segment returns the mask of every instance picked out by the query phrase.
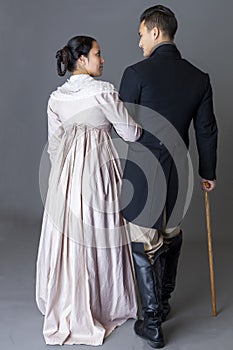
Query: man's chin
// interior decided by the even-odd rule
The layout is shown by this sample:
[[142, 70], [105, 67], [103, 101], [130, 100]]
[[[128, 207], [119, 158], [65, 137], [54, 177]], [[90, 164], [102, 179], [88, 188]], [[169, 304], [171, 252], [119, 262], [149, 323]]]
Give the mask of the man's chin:
[[150, 55], [148, 53], [144, 53], [143, 51], [143, 57], [148, 58]]

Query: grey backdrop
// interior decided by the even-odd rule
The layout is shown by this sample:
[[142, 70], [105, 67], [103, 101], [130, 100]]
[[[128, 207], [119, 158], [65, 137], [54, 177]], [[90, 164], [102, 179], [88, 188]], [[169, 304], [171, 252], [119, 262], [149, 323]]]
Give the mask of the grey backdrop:
[[[157, 3], [150, 1], [128, 0], [111, 1], [107, 0], [43, 0], [39, 1], [21, 0], [1, 1], [0, 19], [1, 61], [1, 101], [0, 158], [1, 162], [0, 209], [2, 220], [13, 221], [23, 217], [26, 221], [36, 219], [36, 231], [38, 231], [43, 208], [40, 196], [38, 181], [38, 173], [41, 154], [47, 138], [47, 125], [46, 106], [50, 92], [65, 80], [56, 75], [55, 52], [64, 45], [70, 37], [80, 34], [92, 35], [99, 41], [105, 60], [103, 79], [113, 82], [118, 88], [123, 69], [128, 65], [142, 59], [142, 53], [138, 46], [138, 17], [144, 9]], [[233, 123], [232, 112], [232, 67], [233, 57], [232, 34], [233, 2], [225, 0], [220, 1], [206, 0], [190, 0], [168, 1], [163, 0], [163, 4], [169, 6], [176, 13], [179, 23], [176, 42], [183, 56], [205, 71], [209, 72], [214, 92], [214, 104], [220, 132], [219, 138], [218, 175], [217, 190], [210, 195], [211, 203], [213, 233], [215, 241], [232, 241], [231, 204], [233, 192], [232, 170], [232, 139], [231, 135]], [[193, 140], [191, 150], [195, 173], [195, 185], [192, 203], [183, 225], [187, 240], [198, 240], [206, 239], [205, 230], [203, 194], [199, 188], [199, 179], [197, 173], [197, 157]]]

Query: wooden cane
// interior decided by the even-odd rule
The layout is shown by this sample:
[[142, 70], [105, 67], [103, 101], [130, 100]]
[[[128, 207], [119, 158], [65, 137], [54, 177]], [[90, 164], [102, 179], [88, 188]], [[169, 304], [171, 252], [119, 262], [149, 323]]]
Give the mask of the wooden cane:
[[[210, 210], [208, 193], [209, 192], [205, 191], [205, 200], [206, 220], [207, 229], [208, 245], [209, 264], [210, 276], [211, 289], [212, 301], [212, 313], [215, 318], [217, 314], [216, 307], [215, 286], [214, 279], [214, 274], [213, 259], [212, 240], [211, 234], [210, 215]], [[210, 187], [210, 184], [207, 182], [205, 182], [206, 189]]]

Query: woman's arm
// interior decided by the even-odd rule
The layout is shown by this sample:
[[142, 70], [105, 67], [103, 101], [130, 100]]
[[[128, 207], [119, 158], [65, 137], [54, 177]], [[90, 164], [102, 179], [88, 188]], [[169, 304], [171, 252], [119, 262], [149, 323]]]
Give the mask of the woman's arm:
[[119, 99], [119, 95], [117, 91], [113, 91], [115, 92], [101, 93], [97, 98], [106, 117], [109, 121], [114, 127], [117, 133], [126, 141], [134, 142], [139, 139], [142, 133], [142, 129], [140, 125], [138, 125], [130, 115], [123, 102]]
[[64, 132], [64, 127], [63, 129], [62, 123], [57, 113], [54, 112], [52, 103], [51, 98], [48, 103], [47, 111], [48, 119], [48, 151], [50, 158], [52, 164], [53, 162], [59, 145]]

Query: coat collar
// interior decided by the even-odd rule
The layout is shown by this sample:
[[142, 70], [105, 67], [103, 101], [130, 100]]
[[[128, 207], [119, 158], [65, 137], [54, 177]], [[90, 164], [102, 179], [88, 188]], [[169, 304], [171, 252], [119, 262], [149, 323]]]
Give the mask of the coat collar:
[[165, 42], [167, 43], [162, 43], [155, 47], [154, 51], [153, 51], [149, 57], [154, 57], [158, 55], [163, 55], [170, 56], [178, 58], [181, 58], [181, 55], [175, 44], [172, 42]]

